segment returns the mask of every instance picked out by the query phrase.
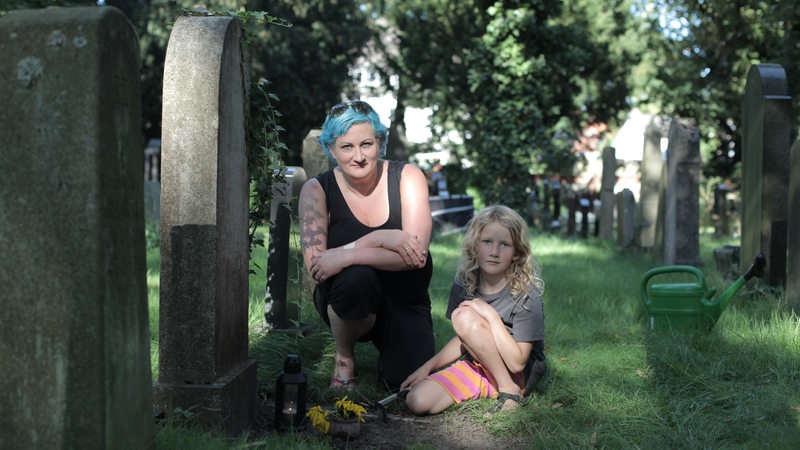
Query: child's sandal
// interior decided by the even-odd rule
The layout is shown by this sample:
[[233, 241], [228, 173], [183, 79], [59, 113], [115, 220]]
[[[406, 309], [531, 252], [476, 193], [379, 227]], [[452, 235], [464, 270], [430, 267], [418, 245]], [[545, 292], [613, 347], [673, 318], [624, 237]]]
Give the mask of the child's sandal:
[[[505, 405], [506, 401], [510, 400], [517, 403], [517, 407], [526, 404], [526, 398], [520, 395], [517, 395], [501, 391], [497, 399], [497, 403], [488, 411], [488, 414], [494, 414], [502, 410]], [[514, 409], [515, 407], [508, 409]]]

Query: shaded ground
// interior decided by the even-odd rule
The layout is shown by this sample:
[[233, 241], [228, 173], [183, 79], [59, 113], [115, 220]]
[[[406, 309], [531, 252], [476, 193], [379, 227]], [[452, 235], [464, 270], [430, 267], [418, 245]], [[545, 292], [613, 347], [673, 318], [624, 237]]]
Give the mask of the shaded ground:
[[[454, 411], [433, 416], [417, 417], [409, 414], [401, 407], [396, 407], [388, 411], [385, 422], [376, 411], [369, 410], [362, 428], [361, 436], [355, 439], [347, 440], [339, 438], [329, 437], [332, 447], [339, 449], [404, 449], [415, 445], [419, 447], [446, 450], [462, 450], [497, 448], [520, 448], [521, 442], [512, 436], [500, 438], [490, 435], [482, 422], [474, 420], [473, 415], [466, 411]], [[274, 405], [271, 400], [263, 400], [260, 405], [258, 422], [267, 434], [272, 432]], [[316, 433], [309, 426], [308, 433]]]

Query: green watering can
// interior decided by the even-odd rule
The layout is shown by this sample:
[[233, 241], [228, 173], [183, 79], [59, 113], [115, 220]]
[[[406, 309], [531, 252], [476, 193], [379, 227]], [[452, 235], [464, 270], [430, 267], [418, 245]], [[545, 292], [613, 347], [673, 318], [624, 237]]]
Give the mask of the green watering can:
[[[649, 313], [650, 330], [663, 331], [710, 331], [731, 299], [742, 286], [753, 277], [762, 277], [766, 264], [766, 260], [763, 254], [757, 254], [750, 268], [723, 293], [718, 298], [714, 298], [717, 288], [707, 289], [703, 273], [695, 267], [686, 265], [665, 266], [652, 269], [645, 274], [641, 283], [642, 300]], [[658, 275], [685, 273], [695, 276], [695, 282], [651, 284], [651, 280]]]

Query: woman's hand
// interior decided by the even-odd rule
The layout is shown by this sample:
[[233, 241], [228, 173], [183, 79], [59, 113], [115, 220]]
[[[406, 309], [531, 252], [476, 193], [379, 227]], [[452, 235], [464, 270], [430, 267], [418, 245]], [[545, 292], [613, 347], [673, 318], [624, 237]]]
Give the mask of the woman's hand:
[[313, 279], [318, 283], [322, 282], [331, 277], [339, 273], [346, 265], [343, 257], [346, 250], [338, 249], [329, 249], [322, 252], [311, 257], [311, 262], [309, 271]]
[[379, 239], [379, 243], [381, 247], [395, 252], [402, 257], [405, 263], [409, 266], [420, 268], [425, 266], [427, 258], [427, 249], [418, 238], [402, 230], [381, 230]]

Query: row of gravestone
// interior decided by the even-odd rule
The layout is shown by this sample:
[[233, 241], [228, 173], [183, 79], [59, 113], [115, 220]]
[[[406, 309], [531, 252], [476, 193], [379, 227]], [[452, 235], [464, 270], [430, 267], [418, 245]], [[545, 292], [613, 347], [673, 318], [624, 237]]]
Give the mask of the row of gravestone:
[[[740, 261], [748, 266], [758, 254], [763, 254], [768, 262], [762, 281], [770, 287], [784, 288], [788, 303], [795, 312], [800, 312], [800, 230], [800, 140], [791, 145], [792, 112], [786, 73], [779, 64], [756, 64], [749, 69], [742, 104], [742, 169]], [[612, 234], [611, 220], [616, 205], [618, 244], [624, 247], [634, 246], [652, 251], [657, 265], [702, 265], [699, 250], [699, 185], [701, 176], [698, 127], [692, 119], [655, 117], [646, 129], [641, 167], [641, 188], [638, 206], [630, 191], [623, 190], [613, 202], [616, 161], [613, 148], [606, 149], [603, 156], [603, 174], [601, 192], [600, 237], [610, 238]], [[661, 145], [663, 138], [668, 140], [666, 153], [662, 156]], [[722, 188], [721, 195], [729, 195]]]
[[[244, 90], [248, 81], [241, 65], [239, 22], [230, 17], [182, 17], [175, 22], [168, 45], [164, 76], [161, 188], [161, 260], [158, 381], [151, 378], [144, 230], [143, 179], [137, 39], [129, 22], [117, 9], [107, 8], [58, 8], [12, 12], [0, 19], [1, 93], [7, 104], [1, 111], [0, 244], [5, 252], [0, 267], [4, 303], [0, 311], [0, 362], [4, 375], [0, 380], [0, 448], [149, 448], [153, 440], [153, 409], [170, 411], [178, 407], [199, 412], [202, 421], [219, 424], [230, 434], [240, 434], [254, 423], [256, 404], [256, 363], [248, 357], [248, 320], [247, 165], [244, 140]], [[799, 177], [789, 180], [789, 100], [779, 66], [759, 65], [751, 70], [745, 95], [743, 171], [744, 183], [743, 259], [760, 250], [768, 255], [771, 282], [798, 279], [798, 238], [787, 231], [798, 228]], [[692, 121], [673, 120], [669, 130], [670, 144], [659, 197], [652, 246], [661, 245], [665, 263], [698, 262], [697, 233], [698, 135]], [[613, 211], [601, 211], [600, 236], [611, 235]], [[601, 202], [611, 206], [615, 196], [604, 175]], [[630, 218], [630, 200], [623, 200], [622, 217]], [[792, 153], [792, 173], [799, 173], [796, 148]], [[797, 285], [788, 284], [789, 299], [796, 299]], [[618, 227], [629, 229], [630, 219]]]

